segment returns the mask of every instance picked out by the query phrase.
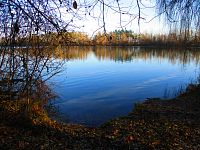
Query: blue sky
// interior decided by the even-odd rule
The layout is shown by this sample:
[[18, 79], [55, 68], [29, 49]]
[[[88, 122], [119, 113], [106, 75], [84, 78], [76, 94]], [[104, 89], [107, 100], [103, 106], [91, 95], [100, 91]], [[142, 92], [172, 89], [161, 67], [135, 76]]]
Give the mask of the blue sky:
[[[136, 0], [119, 0], [119, 2], [121, 9], [127, 11], [133, 15], [129, 16], [131, 15], [122, 14], [121, 17], [121, 23], [120, 20], [120, 15], [108, 7], [105, 7], [105, 22], [106, 30], [107, 32], [112, 31], [116, 29], [121, 29], [121, 27], [125, 28], [129, 30], [130, 29], [137, 33], [141, 32], [142, 33], [160, 33], [165, 32], [167, 31], [167, 27], [163, 25], [162, 21], [159, 21], [159, 17], [155, 18], [154, 17], [156, 16], [156, 11], [154, 7], [154, 0], [141, 0], [142, 4], [140, 4], [141, 10], [141, 17], [145, 19], [140, 19], [140, 28], [138, 25], [138, 9], [137, 5]], [[103, 24], [102, 20], [102, 4], [98, 3], [90, 13], [89, 12], [90, 8], [81, 7], [83, 8], [77, 10], [76, 13], [80, 15], [82, 19], [80, 21], [80, 18], [75, 21], [77, 25], [81, 26], [81, 28], [76, 30], [88, 33], [90, 35], [92, 35], [94, 31], [95, 31], [100, 28]], [[106, 4], [110, 5], [111, 7], [112, 5], [115, 10], [118, 10], [116, 0], [104, 0]], [[83, 0], [79, 0], [81, 1], [77, 1], [78, 4], [83, 4]], [[95, 1], [96, 0], [90, 0], [86, 2], [91, 4], [91, 3]], [[102, 28], [96, 32], [101, 31], [103, 32], [103, 28]], [[131, 23], [130, 22], [129, 24], [130, 20], [132, 20]], [[150, 19], [154, 18], [153, 20]]]

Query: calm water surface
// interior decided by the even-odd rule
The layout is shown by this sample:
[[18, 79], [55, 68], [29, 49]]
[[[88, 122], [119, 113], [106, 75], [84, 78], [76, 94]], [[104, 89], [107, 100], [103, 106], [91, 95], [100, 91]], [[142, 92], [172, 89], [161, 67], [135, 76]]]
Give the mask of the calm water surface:
[[74, 47], [70, 48], [62, 48], [55, 50], [55, 54], [54, 57], [61, 60], [65, 59], [67, 61], [63, 67], [62, 73], [52, 78], [51, 81], [56, 92], [59, 97], [55, 102], [63, 116], [68, 119], [72, 123], [78, 123], [91, 126], [96, 126], [103, 123], [109, 119], [128, 114], [133, 109], [134, 103], [143, 101], [147, 98], [153, 97], [166, 98], [174, 97], [180, 89], [185, 89], [186, 85], [197, 80], [199, 72], [200, 50], [193, 49], [195, 50], [160, 49], [150, 48], [128, 47], [124, 48], [116, 47], [98, 47], [94, 48], [90, 47]]

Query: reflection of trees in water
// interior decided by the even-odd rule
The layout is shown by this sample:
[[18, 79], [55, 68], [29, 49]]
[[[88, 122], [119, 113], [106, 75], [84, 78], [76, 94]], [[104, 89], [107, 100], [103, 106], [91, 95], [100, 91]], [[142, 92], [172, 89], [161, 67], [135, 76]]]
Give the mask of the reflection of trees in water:
[[154, 58], [159, 60], [160, 62], [164, 59], [168, 60], [171, 64], [179, 63], [184, 65], [191, 62], [192, 61], [198, 64], [200, 60], [200, 51], [196, 49], [189, 49], [191, 50], [185, 49], [176, 49], [170, 48], [172, 49], [152, 48], [132, 47], [66, 47], [68, 48], [62, 47], [64, 48], [57, 48], [54, 53], [54, 57], [68, 60], [71, 59], [86, 59], [89, 53], [93, 52], [99, 60], [109, 59], [111, 60], [124, 62], [125, 61], [131, 61], [137, 59], [149, 60]]
[[81, 47], [77, 46], [73, 46], [71, 47], [56, 47], [53, 51], [53, 55], [51, 55], [55, 58], [59, 58], [67, 60], [78, 59], [82, 59], [80, 60], [86, 59], [89, 53], [90, 52], [92, 51], [92, 47], [86, 46]]
[[11, 99], [27, 98], [31, 98], [39, 100], [52, 96], [50, 90], [46, 84], [45, 86], [45, 81], [54, 75], [58, 73], [63, 62], [61, 60], [57, 61], [52, 57], [52, 52], [46, 48], [23, 48], [5, 47], [1, 47], [0, 52], [0, 94], [1, 92], [0, 98], [5, 100], [6, 99], [13, 100]]
[[138, 59], [142, 59], [146, 61], [153, 59], [157, 59], [159, 61], [168, 60], [171, 64], [179, 63], [183, 65], [190, 63], [192, 61], [199, 65], [200, 56], [200, 52], [194, 49], [190, 50], [179, 49], [159, 49], [151, 48], [129, 47], [55, 47], [49, 47], [30, 47], [32, 48], [24, 47], [19, 48], [9, 47], [1, 47], [0, 52], [0, 93], [1, 91], [0, 99], [16, 99], [20, 97], [30, 97], [36, 99], [41, 99], [41, 97], [48, 97], [51, 95], [50, 89], [45, 85], [45, 81], [54, 75], [61, 71], [61, 67], [65, 60], [79, 59], [83, 60], [87, 58], [89, 54], [93, 54], [100, 60], [108, 59], [110, 60], [123, 62], [128, 61], [132, 61]]
[[128, 48], [120, 48], [106, 49], [100, 50], [102, 49], [96, 49], [95, 53], [98, 58], [103, 59], [111, 59], [117, 61], [131, 61], [137, 59], [149, 60], [155, 58], [161, 61], [164, 59], [167, 59], [170, 63], [174, 64], [178, 62], [179, 63], [183, 64], [183, 65], [191, 62], [192, 61], [196, 61], [194, 62], [199, 63], [200, 57], [200, 52], [197, 50], [186, 50], [180, 49], [182, 50], [174, 49], [165, 49], [145, 48], [133, 48], [135, 47], [130, 48], [126, 47]]

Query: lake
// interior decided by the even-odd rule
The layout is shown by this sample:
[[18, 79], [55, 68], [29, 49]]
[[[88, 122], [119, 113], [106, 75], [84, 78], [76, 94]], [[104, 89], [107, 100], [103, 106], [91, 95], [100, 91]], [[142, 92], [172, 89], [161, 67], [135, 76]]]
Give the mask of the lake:
[[98, 126], [110, 119], [126, 115], [133, 109], [135, 103], [144, 101], [147, 98], [170, 98], [176, 96], [180, 91], [184, 91], [187, 85], [192, 82], [196, 82], [199, 74], [200, 49], [177, 49], [173, 48], [167, 49], [158, 48], [128, 47], [77, 47], [63, 48], [59, 47], [55, 51], [54, 57], [60, 61], [65, 60], [66, 62], [62, 68], [63, 71], [59, 74], [53, 77], [49, 82], [56, 93], [59, 97], [56, 99], [55, 103], [59, 108], [62, 117], [66, 118], [71, 123], [77, 123], [90, 126]]

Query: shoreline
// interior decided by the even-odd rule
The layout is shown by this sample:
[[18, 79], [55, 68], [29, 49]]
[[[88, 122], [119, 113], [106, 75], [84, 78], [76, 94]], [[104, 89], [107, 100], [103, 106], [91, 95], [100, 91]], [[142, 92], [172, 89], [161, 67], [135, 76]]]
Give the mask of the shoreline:
[[[87, 45], [75, 44], [70, 45], [64, 44], [53, 45], [45, 44], [46, 45], [40, 44], [42, 45], [36, 45], [40, 47], [38, 48], [49, 47], [59, 47], [57, 46], [66, 47], [120, 47], [124, 48], [129, 47], [133, 47], [150, 48], [168, 48], [189, 49], [200, 49], [200, 45], [187, 45], [189, 46], [183, 45], [168, 45], [162, 44], [164, 45], [144, 44], [132, 44], [128, 45], [124, 44], [125, 45], [121, 44], [122, 45], [114, 44], [110, 44], [104, 45], [98, 44], [94, 45], [96, 44]], [[31, 45], [27, 46], [27, 44], [23, 44], [21, 45], [17, 44], [11, 45], [0, 44], [0, 48], [29, 48], [36, 47]]]
[[[0, 145], [1, 149], [12, 149], [18, 147], [21, 149], [65, 149], [63, 148], [72, 149], [125, 149], [196, 149], [200, 149], [200, 85], [189, 85], [186, 91], [175, 98], [167, 100], [156, 99], [156, 98], [147, 100], [142, 103], [138, 103], [129, 115], [110, 120], [99, 127], [86, 127], [81, 125], [69, 124], [60, 124], [41, 113], [35, 118], [36, 122], [35, 124], [26, 123], [21, 120], [14, 122], [8, 119], [2, 118], [2, 112], [1, 110], [0, 137], [1, 140]], [[42, 118], [37, 122], [38, 117]], [[11, 119], [15, 118], [17, 121], [16, 115]]]

